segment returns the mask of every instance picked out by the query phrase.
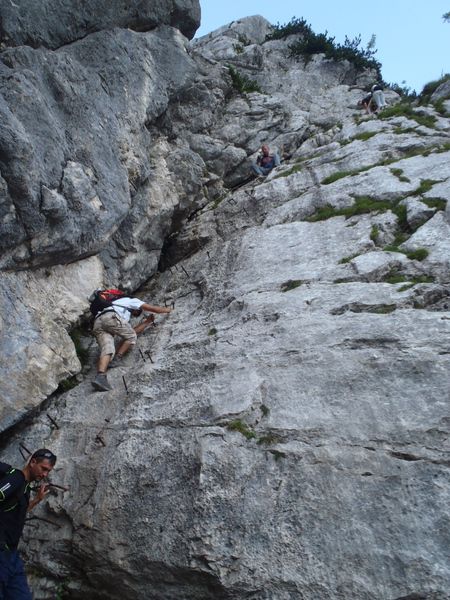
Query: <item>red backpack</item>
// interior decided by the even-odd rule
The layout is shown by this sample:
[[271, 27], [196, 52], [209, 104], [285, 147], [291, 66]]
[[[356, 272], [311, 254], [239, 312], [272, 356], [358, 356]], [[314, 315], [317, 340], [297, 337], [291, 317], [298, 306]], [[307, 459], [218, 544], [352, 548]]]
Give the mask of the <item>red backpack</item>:
[[105, 309], [112, 306], [113, 301], [121, 298], [128, 297], [128, 296], [124, 291], [117, 289], [110, 288], [112, 289], [104, 289], [106, 290], [99, 289], [94, 291], [89, 298], [90, 304], [90, 311], [94, 317]]

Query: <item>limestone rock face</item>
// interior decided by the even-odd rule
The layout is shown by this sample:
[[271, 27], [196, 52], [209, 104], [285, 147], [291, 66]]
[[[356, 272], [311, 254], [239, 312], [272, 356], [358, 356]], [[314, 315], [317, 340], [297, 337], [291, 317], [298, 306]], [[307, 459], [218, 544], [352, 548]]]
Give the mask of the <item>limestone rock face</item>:
[[0, 292], [0, 305], [1, 317], [0, 326], [1, 358], [0, 365], [1, 395], [0, 420], [3, 430], [18, 422], [44, 400], [57, 388], [60, 381], [68, 379], [80, 372], [80, 364], [74, 349], [73, 343], [67, 332], [85, 308], [87, 296], [101, 284], [104, 275], [102, 266], [97, 256], [68, 265], [61, 265], [36, 271], [2, 274], [2, 284]]
[[442, 83], [435, 91], [432, 96], [433, 101], [449, 99], [450, 97], [450, 80], [447, 79], [447, 80]]
[[99, 253], [130, 211], [139, 200], [136, 196], [148, 195], [152, 170], [149, 158], [151, 138], [145, 135], [145, 124], [154, 120], [164, 111], [174, 89], [181, 87], [195, 67], [187, 55], [183, 38], [173, 29], [163, 28], [151, 33], [139, 34], [124, 30], [94, 34], [57, 52], [24, 48], [8, 50], [2, 53], [3, 80], [0, 89], [3, 95], [2, 175], [8, 187], [1, 207], [9, 218], [3, 220], [1, 231], [3, 268], [32, 267], [71, 261], [90, 254]]
[[[47, 345], [49, 333], [43, 328], [36, 329], [33, 308], [27, 305], [27, 294], [20, 293], [30, 271], [33, 282], [43, 276], [42, 288], [46, 289], [54, 271], [92, 256], [100, 257], [99, 276], [87, 275], [75, 314], [69, 302], [65, 312], [73, 315], [64, 322], [69, 329], [86, 308], [86, 296], [104, 283], [116, 284], [117, 280], [134, 289], [156, 271], [162, 246], [171, 228], [172, 215], [188, 203], [201, 187], [204, 161], [198, 156], [195, 168], [183, 148], [168, 148], [167, 143], [154, 141], [149, 131], [150, 126], [166, 109], [171, 97], [195, 74], [195, 64], [187, 53], [186, 40], [176, 29], [164, 26], [146, 34], [127, 30], [101, 31], [56, 51], [23, 47], [3, 50], [0, 64], [0, 173], [0, 267], [5, 273], [19, 272], [16, 283], [9, 275], [3, 279], [4, 308], [21, 302], [26, 318], [13, 311], [8, 320], [9, 334], [0, 339], [0, 352], [8, 357], [12, 348], [8, 337], [18, 337], [13, 353], [18, 359], [21, 351], [35, 355], [29, 343], [37, 334], [36, 346]], [[15, 421], [23, 416], [23, 408], [37, 405], [58, 386], [58, 382], [80, 368], [73, 346], [65, 334], [54, 351], [66, 356], [72, 366], [63, 368], [53, 361], [41, 360], [38, 370], [44, 369], [38, 378], [32, 361], [8, 360], [9, 378], [1, 378], [0, 395], [5, 398], [0, 415], [1, 429], [11, 424], [8, 406], [14, 407]], [[179, 184], [183, 166], [193, 174], [191, 187]], [[44, 301], [41, 310], [47, 323], [53, 318], [53, 309]], [[178, 176], [169, 166], [176, 157]], [[23, 391], [28, 389], [31, 379], [33, 392], [23, 397]]]
[[73, 42], [95, 32], [112, 29], [116, 27], [125, 28], [140, 32], [151, 30], [162, 24], [170, 25], [178, 29], [188, 38], [192, 38], [200, 23], [200, 8], [198, 0], [166, 0], [162, 2], [155, 0], [133, 0], [126, 2], [115, 0], [89, 0], [75, 3], [71, 0], [44, 0], [37, 2], [30, 0], [3, 1], [0, 7], [0, 45], [5, 46], [18, 46], [27, 45], [36, 48], [42, 46], [54, 49]]
[[[32, 522], [26, 529], [24, 548], [36, 600], [46, 600], [64, 592], [70, 599], [228, 600], [449, 599], [449, 491], [449, 279], [450, 120], [428, 107], [435, 126], [423, 127], [412, 117], [365, 117], [356, 106], [372, 74], [357, 72], [350, 63], [335, 64], [318, 56], [306, 66], [286, 57], [286, 41], [264, 42], [269, 25], [259, 17], [238, 21], [187, 46], [176, 30], [164, 27], [152, 32], [100, 32], [72, 45], [69, 57], [92, 56], [82, 45], [110, 38], [115, 50], [132, 47], [138, 55], [115, 78], [112, 66], [100, 84], [92, 115], [102, 108], [101, 88], [107, 86], [113, 134], [105, 133], [106, 155], [100, 143], [64, 146], [64, 161], [39, 162], [39, 155], [30, 152], [30, 169], [21, 170], [19, 156], [1, 165], [0, 196], [5, 206], [4, 224], [24, 223], [28, 208], [10, 200], [13, 169], [31, 195], [37, 171], [42, 179], [39, 201], [28, 203], [36, 216], [23, 226], [24, 239], [5, 247], [3, 273], [1, 339], [14, 366], [5, 392], [10, 400], [1, 418], [5, 430], [36, 406], [46, 407], [6, 434], [2, 459], [18, 462], [18, 444], [50, 447], [60, 456], [52, 480], [70, 487], [70, 493], [55, 492], [36, 512], [54, 523]], [[134, 289], [153, 275], [135, 294], [155, 304], [174, 304], [174, 311], [140, 336], [137, 347], [109, 376], [112, 392], [93, 392], [90, 381], [95, 373], [95, 346], [82, 373], [66, 331], [82, 314], [90, 290], [120, 277]], [[279, 150], [284, 162], [267, 177], [246, 181], [251, 160], [263, 141]], [[233, 86], [228, 64], [257, 82], [262, 90], [241, 95]], [[78, 373], [79, 386], [41, 402], [62, 379]], [[19, 49], [7, 53], [67, 61], [60, 51]], [[100, 57], [87, 63], [93, 79], [106, 65]], [[164, 70], [150, 68], [154, 55], [164, 61]], [[129, 81], [143, 90], [138, 98], [127, 87]], [[149, 92], [152, 82], [161, 84], [156, 96]]]

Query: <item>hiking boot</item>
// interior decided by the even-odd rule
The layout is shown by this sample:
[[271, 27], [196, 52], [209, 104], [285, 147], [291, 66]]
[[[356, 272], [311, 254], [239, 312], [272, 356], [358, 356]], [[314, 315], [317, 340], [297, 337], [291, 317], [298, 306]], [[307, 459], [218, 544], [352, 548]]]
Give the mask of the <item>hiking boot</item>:
[[97, 375], [95, 378], [92, 382], [92, 385], [96, 391], [108, 391], [112, 389], [107, 379], [107, 377], [105, 373], [97, 373]]
[[113, 359], [110, 362], [108, 366], [109, 369], [118, 367], [123, 365], [123, 356], [119, 355], [115, 355]]

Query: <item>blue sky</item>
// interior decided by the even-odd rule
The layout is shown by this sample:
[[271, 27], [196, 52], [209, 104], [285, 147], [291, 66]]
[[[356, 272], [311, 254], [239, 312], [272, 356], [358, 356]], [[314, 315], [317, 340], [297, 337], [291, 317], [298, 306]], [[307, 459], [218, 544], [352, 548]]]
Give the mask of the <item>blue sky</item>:
[[425, 83], [440, 78], [443, 73], [450, 73], [450, 23], [443, 22], [442, 15], [450, 10], [450, 0], [377, 0], [370, 2], [366, 0], [281, 0], [277, 2], [270, 0], [200, 0], [202, 12], [202, 24], [196, 35], [198, 37], [232, 21], [247, 16], [260, 14], [272, 23], [287, 23], [293, 16], [305, 18], [317, 34], [326, 31], [339, 42], [343, 42], [346, 34], [351, 39], [361, 33], [364, 46], [370, 40], [372, 33], [376, 35], [377, 58], [382, 64], [383, 77], [388, 82], [405, 83], [419, 93]]

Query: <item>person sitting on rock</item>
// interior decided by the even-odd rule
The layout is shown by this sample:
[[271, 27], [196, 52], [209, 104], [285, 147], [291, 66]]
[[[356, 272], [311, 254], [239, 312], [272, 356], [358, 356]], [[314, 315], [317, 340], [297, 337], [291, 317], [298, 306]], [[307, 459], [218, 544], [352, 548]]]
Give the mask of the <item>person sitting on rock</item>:
[[[107, 391], [112, 389], [107, 379], [106, 372], [108, 368], [119, 366], [124, 355], [136, 344], [137, 336], [145, 330], [154, 319], [153, 313], [146, 318], [134, 328], [129, 323], [131, 316], [139, 316], [142, 311], [159, 314], [166, 314], [171, 312], [171, 308], [155, 306], [145, 303], [137, 298], [125, 297], [113, 301], [110, 306], [97, 313], [94, 318], [93, 333], [100, 348], [100, 355], [97, 366], [97, 374], [91, 385], [98, 391]], [[120, 337], [123, 341], [115, 352], [114, 336]]]
[[252, 168], [254, 172], [258, 175], [263, 176], [267, 176], [273, 168], [280, 165], [280, 158], [277, 152], [270, 153], [269, 146], [265, 144], [261, 146], [261, 154], [258, 155], [256, 162], [252, 164]]
[[376, 84], [371, 87], [372, 96], [368, 106], [369, 112], [378, 113], [381, 109], [385, 107], [386, 105], [385, 97], [383, 89], [379, 84]]

